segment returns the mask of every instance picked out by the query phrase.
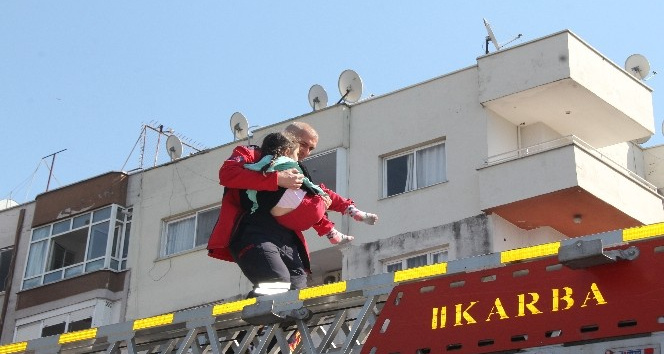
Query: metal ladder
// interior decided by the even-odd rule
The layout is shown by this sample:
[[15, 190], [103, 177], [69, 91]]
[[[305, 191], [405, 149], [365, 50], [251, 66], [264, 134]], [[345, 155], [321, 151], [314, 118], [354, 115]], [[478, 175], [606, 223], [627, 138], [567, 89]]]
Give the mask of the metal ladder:
[[[197, 308], [0, 346], [0, 354], [19, 353], [49, 354], [54, 353], [270, 353], [433, 353], [488, 353], [498, 350], [526, 350], [533, 347], [569, 344], [563, 335], [545, 343], [524, 343], [518, 335], [504, 342], [499, 338], [478, 336], [476, 331], [457, 332], [452, 337], [445, 331], [455, 326], [442, 327], [438, 312], [446, 304], [445, 300], [456, 287], [451, 284], [494, 276], [498, 271], [513, 272], [544, 262], [554, 263], [570, 271], [574, 278], [618, 263], [631, 264], [637, 259], [653, 260], [637, 252], [648, 242], [664, 257], [664, 223], [586, 236], [552, 243], [468, 258], [281, 293]], [[664, 330], [664, 322], [630, 331], [621, 329], [622, 333], [651, 333]], [[614, 330], [607, 334], [581, 333], [582, 341], [617, 336]], [[658, 316], [664, 316], [664, 300], [653, 305]], [[473, 293], [461, 288], [453, 296], [473, 298]], [[476, 328], [459, 321], [463, 330]], [[664, 267], [650, 267], [650, 272], [660, 272]], [[664, 286], [659, 286], [657, 293], [664, 298]], [[649, 263], [639, 269], [647, 273]]]

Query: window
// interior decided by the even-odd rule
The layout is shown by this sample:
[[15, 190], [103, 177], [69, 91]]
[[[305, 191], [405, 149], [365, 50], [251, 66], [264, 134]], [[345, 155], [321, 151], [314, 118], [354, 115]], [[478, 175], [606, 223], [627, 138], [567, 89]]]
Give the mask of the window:
[[13, 247], [3, 248], [5, 249], [0, 250], [0, 292], [5, 291], [6, 287], [11, 280], [12, 279], [8, 279], [11, 263], [13, 252]]
[[447, 250], [437, 250], [417, 255], [399, 259], [391, 261], [385, 263], [385, 270], [388, 272], [395, 272], [401, 270], [434, 264], [446, 262], [448, 258], [448, 254]]
[[22, 289], [27, 289], [85, 273], [103, 269], [121, 270], [121, 259], [125, 259], [127, 243], [123, 242], [122, 236], [129, 237], [122, 231], [128, 228], [130, 220], [130, 213], [115, 204], [104, 208], [33, 229], [23, 281]]
[[337, 160], [338, 150], [332, 150], [334, 151], [327, 152], [310, 157], [302, 161], [302, 163], [308, 171], [314, 184], [319, 184], [323, 183], [328, 188], [336, 191], [337, 179], [336, 173], [337, 171]]
[[437, 143], [403, 153], [387, 157], [383, 161], [383, 174], [384, 178], [383, 189], [383, 195], [386, 197], [426, 187], [446, 181], [446, 170], [445, 147], [445, 143]]
[[101, 299], [92, 299], [85, 301], [22, 318], [16, 320], [14, 337], [13, 341], [24, 341], [92, 328], [93, 324], [97, 326], [109, 324], [117, 319], [110, 315], [116, 303]]
[[210, 235], [218, 219], [220, 207], [200, 211], [186, 217], [166, 222], [164, 241], [165, 239], [162, 256], [166, 256], [182, 252], [207, 244]]

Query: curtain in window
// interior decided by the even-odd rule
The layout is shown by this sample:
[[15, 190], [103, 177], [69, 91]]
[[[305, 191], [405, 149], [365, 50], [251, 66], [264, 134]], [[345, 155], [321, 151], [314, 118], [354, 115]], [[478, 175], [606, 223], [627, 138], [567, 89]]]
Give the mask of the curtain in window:
[[401, 270], [402, 270], [402, 264], [400, 263], [397, 263], [393, 264], [387, 265], [387, 272], [395, 272]]
[[414, 163], [415, 163], [413, 154], [409, 154], [408, 156], [407, 154], [406, 167], [406, 180], [404, 192], [410, 191], [416, 189], [416, 187], [414, 175]]
[[444, 144], [433, 146], [416, 152], [417, 156], [417, 169], [416, 173], [417, 179], [417, 188], [422, 188], [441, 182], [445, 181], [445, 155]]
[[25, 277], [27, 278], [32, 276], [37, 275], [42, 273], [44, 269], [45, 256], [46, 248], [46, 241], [41, 241], [31, 245], [29, 253], [28, 260]]
[[407, 269], [422, 266], [427, 265], [427, 255], [425, 254], [423, 255], [417, 256], [409, 258], [406, 261], [407, 265]]
[[432, 254], [433, 262], [434, 264], [439, 263], [446, 262], [448, 259], [448, 252], [446, 251], [443, 251], [435, 253]]
[[165, 254], [168, 255], [183, 251], [192, 248], [194, 244], [195, 217], [190, 218], [170, 223], [167, 225], [166, 246]]
[[197, 222], [195, 246], [203, 245], [207, 243], [214, 227], [217, 221], [219, 214], [219, 208], [215, 208], [210, 210], [205, 211], [198, 214]]

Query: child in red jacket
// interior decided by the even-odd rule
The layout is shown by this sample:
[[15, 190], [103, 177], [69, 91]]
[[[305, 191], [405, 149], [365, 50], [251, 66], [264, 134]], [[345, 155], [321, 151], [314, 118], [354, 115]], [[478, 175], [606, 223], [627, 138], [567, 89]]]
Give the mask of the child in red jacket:
[[[318, 231], [323, 231], [332, 244], [352, 241], [355, 237], [346, 235], [336, 230], [333, 223], [324, 217], [326, 210], [329, 205], [326, 201], [328, 194], [318, 186], [305, 177], [301, 189], [286, 189], [275, 206], [271, 208], [270, 212], [281, 225], [295, 231], [303, 231], [312, 227]], [[261, 150], [264, 155], [262, 159], [256, 163], [244, 165], [244, 168], [264, 173], [294, 168], [302, 172], [296, 160], [298, 154], [299, 146], [296, 140], [291, 134], [284, 132], [268, 134], [264, 139]], [[376, 223], [378, 219], [377, 215], [360, 211], [351, 203], [342, 213], [347, 213], [356, 220], [372, 225]], [[257, 191], [248, 189], [247, 193], [257, 208], [255, 196]], [[259, 192], [263, 193], [279, 193], [277, 192]]]

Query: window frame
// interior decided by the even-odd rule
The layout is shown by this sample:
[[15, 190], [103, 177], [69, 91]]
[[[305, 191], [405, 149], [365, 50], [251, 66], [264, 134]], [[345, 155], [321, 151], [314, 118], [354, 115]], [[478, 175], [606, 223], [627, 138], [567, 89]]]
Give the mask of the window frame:
[[[408, 267], [407, 264], [408, 260], [414, 259], [426, 255], [427, 259], [425, 265], [429, 265], [448, 262], [449, 258], [449, 247], [439, 247], [441, 248], [430, 249], [430, 250], [414, 253], [409, 254], [383, 261], [383, 265], [382, 269], [385, 273], [389, 272], [393, 272], [419, 267], [419, 266], [412, 267]], [[446, 254], [443, 261], [434, 262], [435, 255]], [[396, 265], [399, 264], [401, 268], [393, 270], [388, 270], [392, 266]]]
[[[214, 218], [213, 229], [219, 217], [220, 205], [217, 205], [200, 209], [175, 217], [162, 220], [162, 227], [159, 258], [167, 258], [206, 248], [209, 239], [198, 245], [196, 245], [199, 224], [198, 219], [199, 215], [216, 209], [216, 218]], [[193, 235], [191, 236], [192, 246], [181, 250], [177, 250], [171, 253], [168, 253], [168, 246], [169, 236], [168, 234], [170, 225], [194, 218], [194, 224]]]
[[[447, 152], [446, 139], [442, 138], [426, 142], [416, 146], [400, 150], [400, 151], [387, 154], [381, 156], [382, 160], [381, 166], [382, 174], [382, 198], [388, 198], [411, 192], [448, 182], [447, 175]], [[444, 167], [442, 179], [431, 184], [421, 187], [417, 185], [418, 180], [417, 171], [417, 153], [421, 151], [436, 147], [441, 146], [443, 147], [443, 159], [442, 163]], [[392, 194], [388, 194], [388, 161], [403, 157], [413, 155], [413, 178], [416, 186], [412, 189]]]
[[[343, 170], [343, 166], [339, 164], [342, 163], [345, 165], [346, 157], [346, 150], [343, 148], [336, 148], [324, 151], [309, 156], [300, 162], [307, 168], [307, 169], [312, 176], [312, 182], [318, 185], [325, 183], [326, 188], [333, 190], [338, 194], [340, 194], [339, 188], [344, 188], [343, 186], [345, 179], [345, 175], [339, 173]], [[310, 161], [322, 158], [333, 156], [333, 163], [334, 171], [332, 171], [334, 176], [330, 176], [333, 180], [333, 184], [328, 181], [327, 182], [322, 180], [316, 176], [317, 172], [312, 167]]]
[[[98, 303], [101, 301], [109, 302], [108, 300], [96, 298], [88, 300], [53, 310], [18, 319], [14, 322], [13, 343], [19, 340], [19, 328], [38, 324], [39, 337], [29, 339], [21, 338], [23, 340], [30, 340], [38, 338], [43, 338], [42, 334], [46, 323], [60, 317], [65, 319], [65, 333], [72, 332], [71, 323], [81, 322], [83, 320], [90, 319], [90, 329], [100, 324], [99, 315], [96, 310]], [[84, 317], [78, 314], [82, 312], [88, 316]]]
[[[115, 271], [121, 271], [125, 269], [121, 267], [122, 263], [117, 254], [122, 255], [122, 249], [112, 254], [113, 244], [119, 238], [120, 249], [125, 246], [123, 240], [126, 235], [122, 232], [127, 226], [127, 219], [130, 209], [116, 204], [110, 204], [99, 208], [54, 221], [54, 222], [36, 227], [31, 230], [28, 252], [24, 265], [24, 270], [22, 276], [21, 289], [26, 290], [103, 269]], [[58, 237], [67, 237], [79, 232], [86, 232], [85, 243], [81, 261], [54, 269], [49, 269], [52, 261], [54, 245]], [[100, 230], [99, 226], [108, 222], [104, 254], [90, 259], [89, 253], [95, 230]], [[75, 223], [84, 219], [85, 223]], [[34, 246], [41, 243], [41, 246]], [[33, 256], [32, 252], [37, 252]]]
[[[0, 294], [4, 293], [8, 285], [13, 280], [8, 276], [12, 273], [11, 270], [12, 260], [14, 252], [14, 246], [10, 246], [0, 249], [0, 277], [4, 272], [5, 279], [0, 279]], [[2, 268], [3, 262], [8, 262], [6, 263], [7, 269]]]

